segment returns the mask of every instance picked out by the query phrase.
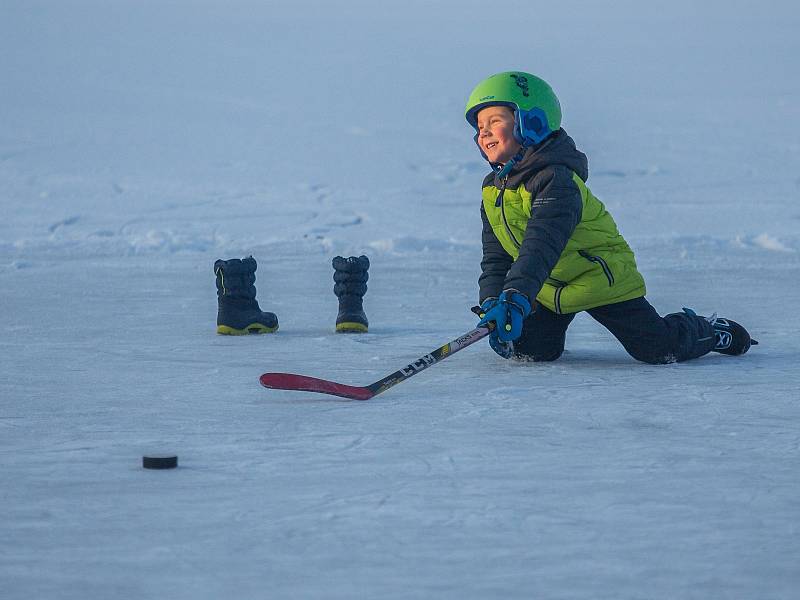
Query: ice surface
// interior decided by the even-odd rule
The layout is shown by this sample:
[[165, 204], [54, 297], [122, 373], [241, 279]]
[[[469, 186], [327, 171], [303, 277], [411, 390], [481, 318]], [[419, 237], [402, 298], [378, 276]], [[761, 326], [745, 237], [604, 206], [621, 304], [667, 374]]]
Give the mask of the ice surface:
[[[552, 3], [404, 2], [60, 2], [3, 0], [0, 17], [0, 598], [16, 599], [241, 598], [796, 598], [800, 587], [800, 318], [800, 79], [798, 73], [800, 8], [789, 2]], [[471, 87], [487, 74], [513, 67], [547, 77], [562, 98], [566, 128], [590, 158], [590, 187], [607, 205], [636, 252], [652, 303], [665, 314], [685, 306], [741, 321], [762, 344], [740, 359], [714, 354], [689, 363], [657, 367], [635, 363], [602, 327], [580, 315], [570, 329], [564, 358], [553, 364], [509, 364], [480, 343], [366, 403], [265, 389], [257, 381], [263, 371], [293, 372], [365, 386], [473, 327], [479, 256], [478, 190], [485, 169], [463, 117], [463, 103]], [[261, 307], [278, 313], [282, 329], [274, 336], [216, 337], [213, 260], [252, 254], [260, 261], [256, 280]], [[368, 335], [334, 336], [333, 255], [369, 254]], [[167, 451], [180, 456], [176, 471], [145, 472], [140, 456]]]

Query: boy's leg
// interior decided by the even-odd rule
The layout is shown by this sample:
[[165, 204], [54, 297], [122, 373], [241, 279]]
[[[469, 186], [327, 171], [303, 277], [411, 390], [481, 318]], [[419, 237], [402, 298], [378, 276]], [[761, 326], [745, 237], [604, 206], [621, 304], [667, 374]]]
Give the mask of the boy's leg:
[[557, 314], [538, 304], [532, 314], [525, 319], [521, 337], [514, 341], [514, 352], [517, 358], [535, 361], [554, 361], [560, 357], [564, 349], [566, 331], [575, 314]]
[[703, 356], [715, 347], [715, 336], [711, 324], [703, 317], [685, 313], [674, 313], [661, 317], [643, 296], [642, 297], [620, 303], [601, 306], [587, 311], [595, 319], [608, 329], [622, 344], [630, 355], [636, 359], [651, 364], [663, 364], [683, 361]]

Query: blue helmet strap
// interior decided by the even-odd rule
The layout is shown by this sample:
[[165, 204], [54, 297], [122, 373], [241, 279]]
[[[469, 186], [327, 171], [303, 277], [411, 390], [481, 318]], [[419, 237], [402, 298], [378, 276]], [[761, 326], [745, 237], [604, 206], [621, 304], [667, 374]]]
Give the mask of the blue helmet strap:
[[528, 147], [523, 145], [517, 153], [508, 161], [501, 168], [500, 166], [496, 167], [497, 173], [497, 178], [501, 179], [507, 176], [518, 162], [522, 160], [526, 152]]

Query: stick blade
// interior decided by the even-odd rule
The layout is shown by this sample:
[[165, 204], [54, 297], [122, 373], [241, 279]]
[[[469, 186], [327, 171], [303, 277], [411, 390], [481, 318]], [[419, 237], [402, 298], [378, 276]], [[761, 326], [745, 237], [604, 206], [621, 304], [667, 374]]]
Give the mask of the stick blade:
[[351, 386], [313, 377], [284, 373], [265, 373], [260, 376], [260, 382], [262, 386], [272, 389], [303, 391], [327, 394], [357, 400], [368, 400], [374, 396], [374, 392], [367, 387]]

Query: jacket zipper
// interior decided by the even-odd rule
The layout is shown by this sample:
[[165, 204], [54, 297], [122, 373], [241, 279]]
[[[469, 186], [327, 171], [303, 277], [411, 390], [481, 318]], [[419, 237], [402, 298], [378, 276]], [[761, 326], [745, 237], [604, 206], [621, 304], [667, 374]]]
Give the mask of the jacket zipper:
[[505, 213], [503, 200], [508, 180], [508, 175], [502, 181], [502, 185], [500, 189], [500, 192], [495, 203], [495, 207], [500, 207], [501, 211], [501, 218], [506, 232], [517, 250], [521, 249], [521, 244], [514, 235], [507, 221]]
[[612, 272], [610, 268], [604, 259], [598, 256], [595, 256], [590, 254], [584, 250], [579, 250], [579, 254], [583, 257], [591, 262], [595, 263], [600, 265], [608, 281], [609, 286], [613, 286], [614, 282], [614, 277]]

